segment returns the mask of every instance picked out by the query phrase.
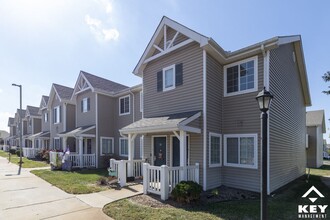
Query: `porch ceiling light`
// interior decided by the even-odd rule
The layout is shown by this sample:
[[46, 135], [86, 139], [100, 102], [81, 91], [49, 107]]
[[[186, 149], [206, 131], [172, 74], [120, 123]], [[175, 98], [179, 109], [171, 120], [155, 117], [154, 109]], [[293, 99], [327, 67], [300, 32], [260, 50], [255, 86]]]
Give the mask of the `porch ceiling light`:
[[269, 109], [271, 102], [273, 98], [273, 95], [269, 94], [271, 93], [265, 89], [265, 86], [262, 91], [261, 90], [257, 96], [256, 95], [257, 103], [258, 101], [260, 111], [265, 112], [267, 112]]

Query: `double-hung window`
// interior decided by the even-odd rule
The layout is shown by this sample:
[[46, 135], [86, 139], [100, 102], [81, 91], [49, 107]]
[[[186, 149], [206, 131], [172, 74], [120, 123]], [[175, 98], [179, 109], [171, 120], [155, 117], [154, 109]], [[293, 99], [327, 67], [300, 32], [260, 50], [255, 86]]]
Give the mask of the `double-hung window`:
[[167, 67], [163, 69], [163, 91], [167, 91], [175, 88], [175, 65], [173, 65], [168, 67]]
[[90, 111], [90, 98], [83, 98], [81, 101], [81, 112], [85, 112], [83, 113]]
[[257, 91], [258, 76], [257, 73], [257, 57], [253, 57], [248, 59], [231, 64], [230, 64], [224, 67], [225, 71], [224, 90], [225, 88], [224, 95], [228, 96], [240, 94]]
[[257, 142], [257, 134], [232, 134], [228, 135], [224, 135], [224, 153], [225, 151], [224, 164], [226, 166], [231, 166], [235, 167], [252, 168], [257, 169], [258, 165], [257, 164], [257, 151], [258, 147]]
[[125, 115], [130, 114], [130, 97], [128, 94], [127, 96], [121, 97], [119, 100], [119, 115]]
[[53, 109], [54, 124], [60, 123], [60, 106], [58, 106]]
[[126, 138], [121, 138], [119, 139], [120, 151], [120, 156], [128, 156], [128, 139]]
[[109, 154], [113, 154], [114, 152], [114, 139], [109, 137], [101, 137], [101, 155]]
[[209, 166], [212, 167], [216, 167], [221, 166], [221, 135], [219, 134], [213, 133], [209, 133]]
[[54, 140], [54, 149], [56, 150], [60, 150], [61, 149], [61, 145], [60, 138], [56, 138], [52, 139]]
[[48, 122], [48, 112], [45, 112], [44, 115], [44, 122]]

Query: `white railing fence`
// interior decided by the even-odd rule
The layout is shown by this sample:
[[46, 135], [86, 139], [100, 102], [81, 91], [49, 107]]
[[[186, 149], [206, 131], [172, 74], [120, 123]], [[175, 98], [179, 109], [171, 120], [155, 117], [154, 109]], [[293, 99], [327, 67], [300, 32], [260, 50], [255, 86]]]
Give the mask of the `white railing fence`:
[[[72, 161], [72, 167], [75, 168], [79, 168], [77, 167], [84, 168], [96, 167], [96, 158], [95, 154], [82, 154], [82, 155], [75, 153], [70, 153], [69, 155], [65, 154], [66, 159], [70, 159], [68, 160]], [[50, 156], [50, 163], [51, 163], [55, 165], [57, 164], [56, 159], [56, 155], [58, 155], [58, 160], [62, 161], [63, 156], [63, 152], [55, 152], [51, 151], [49, 152]]]
[[119, 181], [121, 187], [126, 186], [127, 178], [128, 177], [139, 177], [143, 176], [143, 164], [144, 160], [135, 160], [131, 161], [127, 160], [120, 160], [110, 159], [110, 165], [109, 170], [110, 168], [111, 173], [115, 174], [116, 177], [118, 177], [118, 183]]
[[3, 147], [3, 151], [8, 152], [9, 150], [9, 146], [8, 145], [4, 145]]
[[199, 183], [199, 165], [197, 162], [194, 166], [176, 167], [170, 167], [163, 165], [160, 167], [156, 166], [152, 166], [147, 163], [143, 163], [143, 173], [145, 174], [143, 178], [144, 194], [151, 193], [155, 194], [160, 195], [162, 200], [166, 200], [174, 188], [180, 181], [184, 180], [189, 181], [193, 181]]
[[37, 154], [40, 150], [41, 149], [35, 148], [27, 148], [23, 147], [22, 149], [23, 155], [24, 157], [29, 158], [35, 158]]

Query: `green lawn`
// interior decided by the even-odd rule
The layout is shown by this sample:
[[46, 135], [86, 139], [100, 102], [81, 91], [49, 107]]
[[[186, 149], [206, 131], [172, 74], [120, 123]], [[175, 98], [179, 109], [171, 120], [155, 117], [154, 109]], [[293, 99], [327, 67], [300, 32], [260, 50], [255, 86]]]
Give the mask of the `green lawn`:
[[[30, 168], [45, 167], [50, 165], [43, 161], [38, 161], [30, 159], [28, 159], [24, 157], [22, 157], [22, 163], [23, 161], [22, 167], [25, 168]], [[11, 158], [10, 161], [11, 163], [19, 165], [19, 162], [20, 158], [15, 154], [11, 154]], [[0, 156], [8, 159], [8, 152], [3, 152], [5, 151], [0, 150]]]
[[55, 186], [69, 193], [74, 194], [85, 194], [89, 193], [98, 192], [107, 189], [106, 187], [101, 187], [96, 184], [100, 177], [107, 176], [108, 173], [106, 169], [94, 169], [92, 170], [79, 170], [71, 172], [63, 171], [39, 170], [34, 170], [30, 172], [34, 174], [45, 180]]
[[[259, 219], [260, 214], [260, 200], [246, 200], [215, 203], [206, 205], [202, 203], [191, 208], [153, 208], [133, 203], [130, 200], [126, 199], [117, 202], [111, 203], [105, 206], [103, 210], [107, 215], [117, 220], [126, 219], [192, 219], [190, 220], [204, 219]], [[323, 199], [319, 199], [313, 204], [327, 204], [330, 197], [330, 189], [320, 181], [320, 176], [330, 176], [330, 166], [324, 166], [320, 169], [311, 169], [308, 184], [305, 178], [298, 179], [286, 187], [281, 191], [269, 198], [269, 219], [297, 219], [297, 210], [298, 204], [309, 204], [309, 200], [300, 197], [313, 185], [326, 197]], [[327, 215], [330, 216], [330, 207], [327, 210]]]

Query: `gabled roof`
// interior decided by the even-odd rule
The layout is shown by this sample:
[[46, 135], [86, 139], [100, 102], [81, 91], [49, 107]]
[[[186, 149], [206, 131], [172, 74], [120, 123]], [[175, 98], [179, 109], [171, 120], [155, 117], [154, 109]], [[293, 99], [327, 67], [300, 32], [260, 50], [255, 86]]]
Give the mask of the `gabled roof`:
[[41, 115], [39, 113], [39, 109], [38, 107], [30, 106], [28, 105], [26, 108], [26, 114], [25, 116], [40, 117]]
[[80, 71], [77, 81], [75, 85], [73, 94], [71, 95], [73, 96], [78, 93], [90, 89], [94, 92], [103, 93], [112, 95], [125, 89], [130, 88], [126, 86], [112, 81], [92, 74], [88, 73], [84, 71]]
[[14, 118], [10, 117], [9, 117], [8, 122], [8, 126], [10, 126], [14, 125], [14, 121], [15, 123]]
[[192, 128], [186, 125], [201, 116], [201, 111], [193, 111], [191, 112], [187, 112], [158, 117], [146, 118], [141, 119], [127, 126], [126, 126], [119, 130], [121, 134], [132, 134], [152, 133], [169, 131], [188, 130], [192, 132], [200, 133], [200, 128]]
[[26, 114], [26, 110], [22, 109], [23, 110], [17, 109], [17, 113], [20, 118], [24, 118]]
[[306, 126], [321, 126], [322, 128], [322, 132], [324, 133], [326, 132], [325, 119], [325, 115], [324, 110], [318, 110], [314, 111], [310, 111], [306, 112]]
[[47, 108], [48, 103], [49, 99], [49, 96], [47, 96], [43, 95], [41, 100], [39, 108], [39, 112], [37, 113], [41, 114], [41, 111], [46, 108]]
[[[232, 52], [225, 51], [219, 44], [210, 37], [205, 36], [192, 30], [181, 24], [164, 16], [158, 26], [132, 73], [136, 75], [142, 77], [145, 66], [146, 67], [147, 63], [160, 57], [163, 55], [168, 54], [177, 49], [192, 42], [198, 43], [200, 47], [224, 65], [262, 53], [288, 43], [293, 43], [294, 45], [297, 62], [306, 106], [311, 106], [311, 101], [309, 88], [307, 74], [304, 57], [301, 37], [300, 35], [284, 36], [277, 36], [243, 48]], [[188, 39], [174, 46], [169, 45], [169, 47], [164, 49], [157, 46], [166, 35], [166, 28], [169, 27], [181, 34], [185, 35]], [[161, 51], [155, 55], [156, 50]], [[175, 36], [171, 39], [174, 40]]]
[[71, 97], [73, 93], [73, 88], [72, 88], [65, 86], [53, 83], [50, 93], [49, 98], [47, 105], [49, 107], [51, 103], [52, 103], [55, 96], [61, 101], [59, 102], [71, 102]]

